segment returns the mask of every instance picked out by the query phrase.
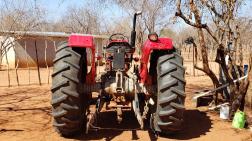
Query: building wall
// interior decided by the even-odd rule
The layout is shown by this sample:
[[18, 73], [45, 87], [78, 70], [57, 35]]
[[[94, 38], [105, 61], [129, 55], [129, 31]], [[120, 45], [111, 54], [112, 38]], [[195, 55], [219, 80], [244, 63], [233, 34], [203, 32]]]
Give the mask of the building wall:
[[[51, 41], [53, 40], [41, 39], [24, 39], [16, 41], [15, 49], [16, 53], [16, 62], [18, 62], [20, 68], [31, 67], [36, 67], [37, 61], [37, 57], [38, 59], [38, 63], [40, 67], [45, 67], [48, 65], [49, 67], [53, 65], [53, 60], [55, 56], [55, 52], [57, 44], [60, 42], [65, 40], [66, 39], [57, 40]], [[36, 53], [36, 48], [37, 50], [37, 56]]]
[[[38, 56], [38, 63], [40, 67], [51, 67], [53, 64], [53, 60], [55, 56], [55, 52], [56, 48], [59, 43], [60, 42], [65, 41], [68, 39], [63, 37], [61, 38], [47, 38], [43, 37], [33, 38], [27, 38], [23, 37], [22, 39], [16, 40], [14, 43], [14, 38], [9, 39], [12, 43], [10, 48], [7, 54], [8, 62], [9, 60], [9, 65], [12, 70], [17, 64], [19, 68], [36, 67], [37, 62], [37, 58]], [[106, 42], [104, 41], [107, 39], [99, 38], [95, 38], [94, 40], [96, 47], [96, 51], [98, 55], [102, 55], [103, 47], [104, 46]], [[3, 59], [2, 64], [5, 68], [7, 66], [7, 62], [4, 55], [3, 55]], [[88, 51], [87, 55], [88, 54], [87, 58], [91, 59], [91, 54], [90, 50], [86, 50]], [[36, 55], [36, 49], [37, 47], [37, 57]], [[36, 46], [35, 45], [36, 42]]]

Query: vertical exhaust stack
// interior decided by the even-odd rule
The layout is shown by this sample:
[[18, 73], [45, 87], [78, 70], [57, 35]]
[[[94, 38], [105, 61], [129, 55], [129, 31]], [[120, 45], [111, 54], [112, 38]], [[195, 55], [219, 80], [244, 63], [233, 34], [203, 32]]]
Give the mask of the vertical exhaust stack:
[[133, 28], [131, 32], [131, 42], [130, 43], [133, 48], [135, 47], [136, 33], [135, 29], [136, 27], [136, 22], [137, 16], [143, 14], [141, 13], [143, 12], [139, 11], [134, 14], [133, 23]]

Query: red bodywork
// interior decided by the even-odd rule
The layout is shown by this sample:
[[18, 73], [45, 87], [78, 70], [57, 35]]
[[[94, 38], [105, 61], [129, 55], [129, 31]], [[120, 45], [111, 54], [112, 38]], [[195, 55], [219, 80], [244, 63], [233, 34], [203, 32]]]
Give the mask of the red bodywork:
[[90, 48], [92, 52], [91, 69], [89, 73], [87, 74], [86, 79], [86, 83], [89, 84], [95, 84], [96, 71], [95, 60], [95, 45], [93, 40], [93, 36], [91, 36], [77, 35], [74, 34], [70, 36], [68, 40], [68, 46], [71, 47], [77, 47], [86, 48]]
[[148, 76], [148, 69], [149, 57], [152, 50], [169, 50], [173, 49], [173, 46], [172, 39], [168, 38], [159, 38], [158, 41], [154, 42], [149, 40], [149, 39], [145, 42], [143, 47], [142, 48], [141, 66], [140, 72], [141, 82], [142, 83], [147, 83], [147, 84], [151, 83]]
[[[140, 82], [145, 84], [149, 84], [151, 83], [148, 76], [148, 68], [149, 58], [152, 51], [153, 50], [169, 50], [173, 49], [173, 46], [172, 39], [168, 38], [159, 38], [158, 41], [155, 42], [148, 40], [145, 42], [143, 47], [142, 48], [141, 66], [140, 71], [140, 78], [141, 78]], [[91, 69], [91, 70], [87, 75], [86, 79], [86, 83], [91, 84], [95, 84], [96, 71], [95, 60], [95, 46], [93, 36], [73, 35], [72, 34], [69, 38], [68, 42], [68, 46], [73, 47], [90, 48], [92, 52]], [[114, 40], [110, 42], [109, 43], [109, 44], [115, 42], [128, 42], [125, 40]]]

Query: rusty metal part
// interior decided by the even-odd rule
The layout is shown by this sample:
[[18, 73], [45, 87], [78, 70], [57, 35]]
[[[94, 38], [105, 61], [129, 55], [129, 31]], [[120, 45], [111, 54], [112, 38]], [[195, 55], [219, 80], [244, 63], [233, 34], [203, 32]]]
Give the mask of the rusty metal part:
[[111, 101], [109, 105], [107, 105], [107, 110], [113, 109], [111, 110], [116, 109], [119, 107], [123, 110], [121, 111], [130, 110], [131, 110], [131, 103], [128, 101], [127, 101], [124, 103], [119, 104], [115, 101]]
[[138, 93], [135, 93], [135, 97], [133, 101], [132, 102], [133, 111], [134, 111], [136, 117], [139, 124], [140, 124], [140, 128], [143, 129], [144, 125], [140, 110], [138, 97]]
[[142, 119], [147, 119], [146, 116], [148, 114], [149, 108], [148, 106], [149, 102], [147, 100], [145, 103], [144, 110], [142, 115]]
[[117, 107], [117, 120], [119, 124], [122, 122], [122, 108], [121, 107]]
[[125, 94], [129, 96], [134, 96], [134, 90], [135, 92], [133, 80], [131, 78], [127, 78], [125, 75], [122, 79], [120, 78], [111, 78], [105, 82], [105, 92], [111, 95], [123, 95]]
[[117, 71], [116, 74], [116, 80], [115, 78], [116, 82], [116, 93], [124, 93], [123, 84], [123, 77], [124, 79], [122, 71]]
[[104, 92], [112, 97], [112, 100], [118, 103], [125, 103], [126, 101], [130, 101], [133, 99], [134, 99], [135, 88], [134, 85], [134, 80], [128, 77], [127, 75], [120, 71], [117, 71], [115, 75], [115, 77], [111, 77], [106, 79], [104, 86]]
[[84, 133], [88, 134], [88, 132], [92, 127], [92, 129], [96, 129], [94, 125], [93, 125], [96, 120], [97, 114], [96, 110], [92, 111], [88, 111], [87, 118], [86, 128], [86, 132]]

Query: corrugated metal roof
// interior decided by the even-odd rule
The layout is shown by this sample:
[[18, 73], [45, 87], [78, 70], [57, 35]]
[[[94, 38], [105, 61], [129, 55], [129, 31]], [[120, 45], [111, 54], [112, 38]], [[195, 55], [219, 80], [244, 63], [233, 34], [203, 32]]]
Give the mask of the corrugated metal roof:
[[31, 37], [43, 37], [60, 38], [66, 38], [72, 34], [85, 35], [93, 36], [94, 38], [98, 38], [105, 39], [109, 37], [105, 35], [94, 35], [88, 34], [74, 33], [58, 32], [46, 32], [30, 31], [0, 31], [0, 36], [14, 36]]

